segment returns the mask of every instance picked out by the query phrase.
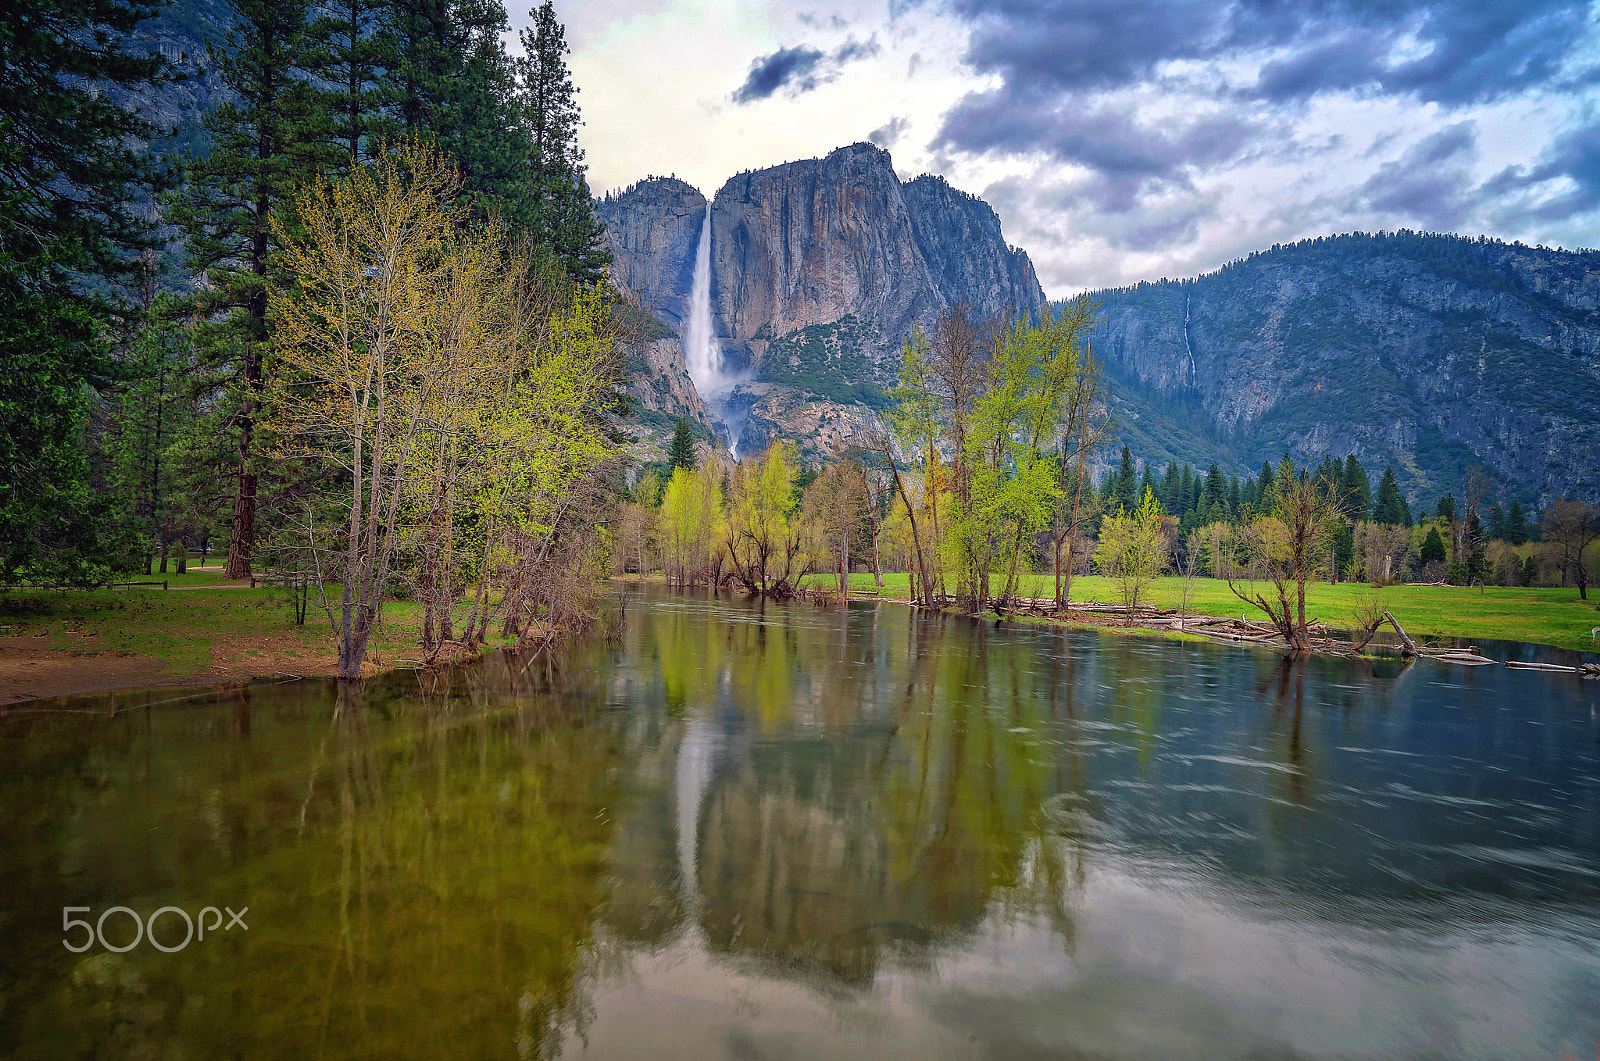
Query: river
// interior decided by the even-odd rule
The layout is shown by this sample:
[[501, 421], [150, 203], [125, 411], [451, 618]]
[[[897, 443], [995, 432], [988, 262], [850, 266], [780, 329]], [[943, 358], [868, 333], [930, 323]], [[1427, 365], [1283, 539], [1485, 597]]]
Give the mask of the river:
[[1490, 667], [1282, 659], [1270, 651], [932, 616], [892, 604], [778, 604], [630, 589], [620, 616], [572, 648], [342, 688], [321, 680], [84, 696], [8, 710], [0, 727], [0, 1055], [11, 1057], [710, 1058], [1589, 1058], [1600, 1049], [1600, 681]]

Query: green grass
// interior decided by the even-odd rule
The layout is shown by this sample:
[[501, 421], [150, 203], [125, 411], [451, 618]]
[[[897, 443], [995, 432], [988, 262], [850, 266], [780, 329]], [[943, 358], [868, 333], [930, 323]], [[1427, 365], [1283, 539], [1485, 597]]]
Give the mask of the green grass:
[[[1489, 587], [1485, 589], [1425, 586], [1393, 586], [1377, 592], [1384, 604], [1414, 638], [1454, 637], [1521, 641], [1578, 650], [1595, 650], [1590, 630], [1600, 624], [1600, 593], [1580, 602], [1576, 589]], [[1308, 584], [1307, 615], [1337, 629], [1349, 627], [1354, 604], [1376, 592], [1367, 584]], [[1189, 608], [1196, 613], [1264, 618], [1260, 610], [1246, 606], [1232, 595], [1224, 581], [1198, 577], [1192, 584]], [[1070, 597], [1075, 601], [1121, 602], [1117, 586], [1112, 580], [1097, 576], [1074, 577]], [[905, 599], [910, 593], [907, 574], [886, 574], [883, 590], [878, 590], [870, 573], [851, 574], [851, 592]], [[1178, 607], [1183, 593], [1183, 579], [1165, 576], [1149, 587], [1143, 601], [1162, 607]], [[1024, 579], [1023, 596], [1053, 596], [1053, 579], [1047, 574]], [[811, 576], [805, 584], [831, 588], [835, 583], [834, 576]], [[1270, 593], [1270, 583], [1260, 587]]]
[[[217, 667], [229, 670], [248, 669], [257, 661], [269, 672], [331, 673], [336, 657], [335, 637], [314, 596], [304, 627], [294, 625], [286, 592], [277, 588], [252, 588], [224, 584], [217, 569], [167, 575], [172, 592], [156, 586], [120, 588], [110, 591], [0, 592], [0, 636], [21, 647], [83, 655], [139, 656], [159, 661], [173, 678], [199, 674]], [[418, 608], [409, 602], [392, 602], [384, 608], [384, 624], [372, 642], [379, 659], [388, 664], [417, 656]], [[160, 583], [160, 574], [147, 579]], [[129, 580], [146, 581], [146, 575]]]

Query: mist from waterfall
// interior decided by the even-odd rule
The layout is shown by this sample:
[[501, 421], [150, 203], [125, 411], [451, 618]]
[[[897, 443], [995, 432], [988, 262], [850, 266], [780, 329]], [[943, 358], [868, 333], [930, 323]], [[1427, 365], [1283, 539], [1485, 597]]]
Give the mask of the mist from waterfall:
[[726, 372], [721, 347], [716, 335], [711, 304], [711, 251], [712, 229], [711, 204], [708, 202], [696, 251], [688, 318], [683, 344], [686, 369], [702, 400], [728, 427], [731, 454], [736, 458], [745, 417], [728, 403], [728, 391], [744, 377]]

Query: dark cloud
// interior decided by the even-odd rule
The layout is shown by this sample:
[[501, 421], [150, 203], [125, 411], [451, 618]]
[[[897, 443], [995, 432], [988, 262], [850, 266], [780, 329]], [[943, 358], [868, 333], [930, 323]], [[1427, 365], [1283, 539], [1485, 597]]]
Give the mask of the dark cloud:
[[1188, 187], [1188, 167], [1217, 165], [1236, 159], [1259, 133], [1253, 122], [1235, 114], [1205, 116], [1170, 125], [1143, 124], [1130, 107], [1106, 105], [1092, 108], [1061, 107], [1052, 99], [1020, 100], [1004, 89], [967, 96], [946, 114], [943, 126], [933, 145], [936, 150], [954, 149], [979, 153], [1043, 153], [1055, 160], [1084, 166], [1098, 175], [1091, 192], [1102, 209], [1121, 212], [1137, 208], [1140, 195], [1162, 185]]
[[[931, 145], [944, 159], [957, 155], [1048, 159], [1089, 170], [1073, 187], [1074, 196], [1115, 217], [1101, 237], [1115, 246], [1144, 250], [1192, 239], [1210, 207], [1194, 195], [1197, 178], [1255, 159], [1287, 160], [1331, 150], [1332, 142], [1315, 144], [1294, 132], [1307, 101], [1330, 92], [1435, 105], [1447, 119], [1451, 109], [1511, 98], [1534, 88], [1578, 91], [1600, 79], [1600, 63], [1580, 50], [1594, 5], [1566, 0], [949, 0], [970, 31], [967, 60], [979, 73], [998, 77], [998, 86], [962, 98], [948, 111]], [[1469, 122], [1444, 128], [1333, 196], [1341, 206], [1438, 228], [1451, 228], [1483, 212], [1497, 190], [1471, 179], [1477, 132]], [[1591, 210], [1600, 204], [1600, 130], [1599, 126], [1562, 138], [1542, 162], [1498, 176], [1499, 193], [1519, 197], [1528, 216], [1556, 220], [1560, 210]], [[1163, 101], [1189, 100], [1189, 115], [1174, 120], [1169, 105], [1140, 109], [1154, 91]]]
[[1558, 137], [1537, 163], [1529, 167], [1510, 166], [1486, 182], [1481, 191], [1506, 200], [1500, 211], [1503, 221], [1514, 224], [1530, 221], [1561, 222], [1600, 208], [1600, 122], [1592, 118], [1589, 122]]
[[816, 84], [813, 72], [824, 57], [824, 53], [815, 49], [802, 46], [793, 48], [784, 48], [765, 56], [759, 57], [752, 63], [745, 82], [732, 94], [733, 103], [744, 104], [767, 98], [786, 86], [797, 93], [812, 90]]
[[955, 10], [973, 26], [968, 59], [979, 71], [1000, 73], [1012, 87], [1050, 93], [1113, 89], [1149, 79], [1161, 64], [1176, 60], [1260, 59], [1260, 80], [1245, 93], [1274, 102], [1305, 98], [1321, 92], [1365, 88], [1449, 105], [1488, 100], [1555, 79], [1582, 37], [1589, 6], [1569, 0], [1522, 0], [1514, 3], [1491, 0], [1317, 0], [1296, 4], [1253, 0], [956, 0]]
[[874, 57], [879, 54], [880, 49], [875, 35], [863, 42], [858, 42], [853, 39], [848, 40], [832, 54], [831, 59], [835, 64], [840, 65], [856, 60]]
[[1396, 216], [1434, 230], [1454, 230], [1470, 213], [1477, 199], [1466, 165], [1476, 153], [1476, 127], [1471, 121], [1455, 124], [1425, 138], [1404, 152], [1399, 160], [1383, 164], [1360, 188], [1356, 205], [1373, 211]]
[[802, 94], [837, 78], [842, 67], [854, 61], [875, 56], [881, 51], [874, 35], [865, 41], [857, 41], [852, 37], [830, 53], [805, 45], [780, 49], [753, 61], [745, 81], [730, 97], [735, 104], [745, 104], [769, 98], [781, 90], [792, 96]]
[[871, 142], [886, 150], [890, 149], [900, 140], [908, 125], [907, 119], [900, 116], [891, 117], [889, 122], [869, 133], [868, 138]]

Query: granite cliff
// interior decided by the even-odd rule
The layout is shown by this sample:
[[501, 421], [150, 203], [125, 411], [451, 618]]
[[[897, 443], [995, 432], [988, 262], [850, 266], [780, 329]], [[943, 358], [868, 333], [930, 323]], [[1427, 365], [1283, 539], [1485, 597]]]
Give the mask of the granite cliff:
[[[736, 175], [724, 184], [712, 201], [712, 311], [727, 365], [747, 376], [710, 420], [729, 437], [743, 434], [745, 451], [776, 435], [796, 440], [813, 459], [872, 419], [896, 370], [899, 347], [915, 325], [930, 325], [944, 307], [964, 302], [982, 314], [1043, 308], [1044, 295], [1026, 254], [1005, 244], [998, 219], [987, 205], [932, 176], [901, 184], [887, 152], [868, 144], [856, 144], [818, 158]], [[598, 204], [615, 260], [612, 274], [667, 326], [682, 334], [706, 199], [673, 178], [651, 178]]]
[[1285, 452], [1304, 462], [1354, 453], [1370, 468], [1393, 464], [1408, 495], [1427, 501], [1460, 487], [1471, 467], [1487, 467], [1510, 496], [1541, 504], [1561, 495], [1600, 497], [1600, 252], [1574, 253], [1480, 239], [1403, 233], [1328, 237], [1272, 248], [1198, 278], [1099, 292], [1104, 317], [1094, 341], [1112, 376], [1122, 433], [1139, 456], [1160, 463], [1175, 458], [1209, 462], [1215, 455], [1242, 471]]

